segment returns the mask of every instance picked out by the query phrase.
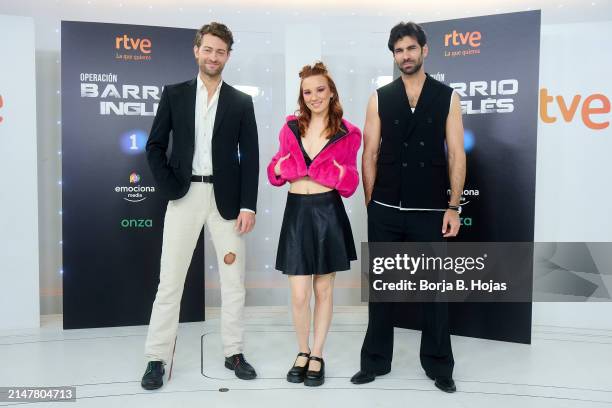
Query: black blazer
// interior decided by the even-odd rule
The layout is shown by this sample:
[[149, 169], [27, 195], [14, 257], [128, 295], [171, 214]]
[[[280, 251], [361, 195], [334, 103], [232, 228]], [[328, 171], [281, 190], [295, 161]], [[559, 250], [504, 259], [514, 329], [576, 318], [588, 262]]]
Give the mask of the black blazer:
[[[236, 219], [241, 208], [256, 210], [259, 164], [258, 138], [253, 103], [251, 97], [223, 82], [220, 90], [212, 140], [213, 187], [218, 211], [224, 219]], [[195, 143], [195, 108], [197, 79], [164, 87], [146, 146], [147, 157], [152, 173], [162, 195], [171, 201], [182, 197], [189, 191]], [[172, 148], [168, 158], [167, 152], [171, 133], [172, 135]]]

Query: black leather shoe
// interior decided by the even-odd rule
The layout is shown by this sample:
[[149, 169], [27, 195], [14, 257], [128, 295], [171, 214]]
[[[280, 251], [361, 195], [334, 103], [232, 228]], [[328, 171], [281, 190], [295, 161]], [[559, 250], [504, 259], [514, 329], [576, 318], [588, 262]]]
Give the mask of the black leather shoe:
[[287, 374], [287, 381], [293, 383], [302, 383], [305, 377], [308, 365], [308, 360], [304, 366], [296, 366], [297, 358], [301, 357], [305, 357], [310, 358], [310, 353], [299, 352], [294, 363], [294, 364]]
[[456, 392], [456, 387], [455, 383], [453, 379], [449, 377], [442, 377], [436, 378], [432, 375], [428, 373], [426, 373], [427, 377], [435, 381], [434, 385], [439, 389], [443, 391], [448, 393], [452, 393]]
[[304, 386], [319, 386], [323, 384], [325, 380], [325, 364], [323, 359], [315, 356], [311, 356], [308, 361], [312, 360], [320, 362], [321, 365], [320, 370], [317, 371], [307, 370], [304, 379]]
[[365, 384], [374, 381], [377, 375], [373, 372], [360, 370], [360, 371], [355, 374], [351, 379], [351, 383], [359, 385], [360, 384]]
[[242, 353], [236, 354], [230, 357], [225, 357], [225, 367], [233, 371], [238, 378], [245, 380], [250, 380], [256, 378], [257, 375], [254, 369], [245, 359]]
[[141, 384], [142, 388], [148, 390], [152, 390], [159, 389], [163, 384], [163, 376], [165, 372], [162, 361], [150, 361], [147, 363], [147, 367], [142, 379]]
[[435, 382], [435, 386], [439, 389], [445, 392], [450, 393], [454, 393], [456, 390], [456, 386], [454, 381], [452, 378], [446, 377], [447, 378], [439, 377], [441, 378], [436, 378]]

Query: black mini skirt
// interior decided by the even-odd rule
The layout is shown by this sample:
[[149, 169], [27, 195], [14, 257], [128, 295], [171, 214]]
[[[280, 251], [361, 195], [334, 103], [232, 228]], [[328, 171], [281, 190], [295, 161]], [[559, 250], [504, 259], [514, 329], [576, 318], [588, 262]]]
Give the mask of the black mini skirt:
[[350, 269], [350, 262], [357, 259], [353, 236], [349, 221], [341, 198], [336, 189], [328, 192], [313, 194], [302, 194], [288, 193], [278, 246], [276, 261], [276, 269], [288, 275], [320, 275]]

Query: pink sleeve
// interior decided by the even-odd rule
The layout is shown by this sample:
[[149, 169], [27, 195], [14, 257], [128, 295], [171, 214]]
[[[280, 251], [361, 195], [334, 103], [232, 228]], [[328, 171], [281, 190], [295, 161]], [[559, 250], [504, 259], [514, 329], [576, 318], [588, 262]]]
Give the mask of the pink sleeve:
[[[276, 186], [280, 186], [285, 184], [286, 180], [279, 176], [276, 176], [274, 169], [279, 159], [284, 155], [281, 148], [275, 155], [272, 159], [267, 168], [267, 172], [269, 181], [272, 185]], [[281, 172], [282, 175], [282, 169]], [[281, 165], [282, 167], [282, 162]]]
[[[273, 157], [271, 161], [267, 167], [267, 173], [270, 184], [276, 186], [280, 186], [285, 184], [286, 180], [280, 176], [276, 176], [274, 169], [279, 159], [287, 154], [284, 148], [282, 140], [282, 129], [279, 137], [279, 141], [280, 145], [279, 150]], [[282, 166], [283, 163], [281, 163], [281, 168]], [[282, 173], [282, 168], [281, 169], [281, 175]]]
[[344, 173], [341, 179], [339, 178], [340, 174], [340, 170], [335, 165], [334, 167], [337, 173], [337, 181], [335, 187], [342, 197], [349, 197], [354, 194], [359, 183], [359, 174], [356, 166], [357, 158], [357, 154], [361, 144], [361, 133], [359, 132], [349, 140], [347, 152], [342, 163], [338, 163], [344, 168]]
[[278, 161], [289, 153], [289, 146], [284, 141], [285, 137], [284, 132], [288, 131], [284, 126], [281, 130], [279, 137], [280, 146], [279, 150], [272, 159], [267, 168], [268, 179], [273, 186], [280, 186], [301, 176], [298, 167], [298, 163], [296, 162], [296, 158], [291, 155], [286, 159], [281, 162], [280, 168], [281, 176], [276, 176], [274, 169]]

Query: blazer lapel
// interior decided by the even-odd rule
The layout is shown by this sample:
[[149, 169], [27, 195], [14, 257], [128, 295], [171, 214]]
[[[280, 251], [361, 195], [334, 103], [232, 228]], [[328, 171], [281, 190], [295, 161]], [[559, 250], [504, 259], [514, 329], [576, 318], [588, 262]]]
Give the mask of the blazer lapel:
[[230, 101], [229, 100], [230, 95], [229, 92], [229, 85], [223, 82], [220, 90], [217, 105], [217, 109], [214, 124], [213, 130], [213, 134], [212, 138], [214, 139], [217, 134], [226, 111]]
[[195, 143], [195, 112], [196, 102], [197, 80], [195, 77], [188, 85], [186, 98], [185, 99], [185, 111], [188, 134], [192, 139]]

